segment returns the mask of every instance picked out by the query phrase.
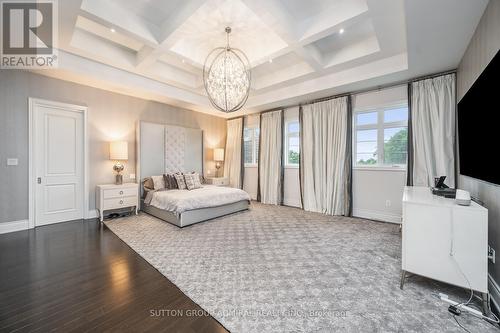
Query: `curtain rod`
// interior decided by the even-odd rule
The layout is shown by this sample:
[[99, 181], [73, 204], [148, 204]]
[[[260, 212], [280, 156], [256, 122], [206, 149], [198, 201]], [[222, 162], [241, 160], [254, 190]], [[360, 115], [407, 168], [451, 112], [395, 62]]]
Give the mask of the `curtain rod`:
[[[360, 90], [330, 96], [317, 99], [311, 100], [297, 104], [293, 104], [282, 106], [267, 110], [245, 115], [243, 116], [255, 115], [274, 111], [283, 110], [287, 108], [295, 107], [299, 107], [303, 105], [312, 104], [316, 103], [330, 100], [351, 95], [363, 94], [364, 93], [386, 89], [411, 83], [446, 75], [451, 74], [456, 74], [458, 69], [456, 69], [430, 74], [425, 75], [406, 80], [399, 81], [388, 84], [378, 86]], [[229, 120], [236, 119], [242, 116], [226, 119]]]

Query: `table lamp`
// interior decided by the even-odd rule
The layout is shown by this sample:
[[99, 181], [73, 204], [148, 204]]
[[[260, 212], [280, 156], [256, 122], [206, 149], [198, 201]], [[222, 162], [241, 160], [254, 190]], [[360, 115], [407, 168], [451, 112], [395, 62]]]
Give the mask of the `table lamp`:
[[224, 161], [224, 149], [222, 148], [215, 148], [214, 151], [214, 161], [216, 162], [217, 176], [218, 178], [219, 174], [219, 170], [223, 161]]
[[110, 160], [117, 161], [113, 168], [117, 172], [115, 184], [119, 185], [123, 184], [123, 176], [119, 173], [124, 170], [124, 165], [119, 161], [124, 161], [128, 160], [128, 142], [124, 141], [110, 142]]

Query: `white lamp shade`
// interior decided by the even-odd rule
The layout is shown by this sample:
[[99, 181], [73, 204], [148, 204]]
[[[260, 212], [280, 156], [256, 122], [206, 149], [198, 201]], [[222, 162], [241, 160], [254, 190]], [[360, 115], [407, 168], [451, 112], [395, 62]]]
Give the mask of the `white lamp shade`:
[[222, 148], [215, 148], [214, 151], [214, 161], [215, 161], [219, 162], [224, 161], [224, 149]]
[[124, 141], [118, 141], [116, 142], [111, 142], [110, 145], [110, 160], [128, 160], [128, 142]]

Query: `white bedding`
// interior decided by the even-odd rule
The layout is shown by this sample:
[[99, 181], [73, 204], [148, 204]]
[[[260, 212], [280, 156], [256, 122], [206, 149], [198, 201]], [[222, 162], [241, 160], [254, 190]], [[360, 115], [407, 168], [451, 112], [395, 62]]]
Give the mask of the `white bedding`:
[[160, 209], [170, 211], [179, 214], [189, 210], [219, 206], [233, 203], [244, 200], [250, 200], [250, 196], [244, 191], [240, 189], [210, 185], [205, 185], [201, 188], [192, 190], [173, 190], [153, 192], [150, 205]]

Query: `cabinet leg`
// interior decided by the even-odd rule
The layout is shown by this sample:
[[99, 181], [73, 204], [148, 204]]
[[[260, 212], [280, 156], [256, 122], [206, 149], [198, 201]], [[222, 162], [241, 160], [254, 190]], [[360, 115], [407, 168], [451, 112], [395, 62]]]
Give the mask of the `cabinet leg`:
[[402, 291], [403, 289], [406, 276], [406, 272], [407, 271], [403, 270], [401, 272], [400, 288]]
[[489, 293], [481, 293], [482, 301], [482, 307], [483, 315], [487, 316], [488, 318], [491, 314], [490, 301], [490, 297]]

